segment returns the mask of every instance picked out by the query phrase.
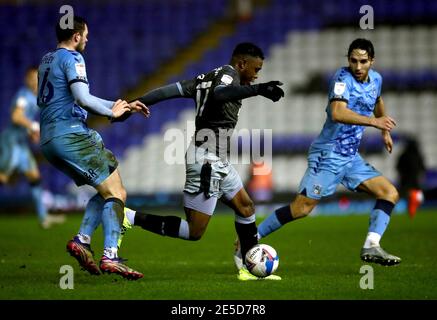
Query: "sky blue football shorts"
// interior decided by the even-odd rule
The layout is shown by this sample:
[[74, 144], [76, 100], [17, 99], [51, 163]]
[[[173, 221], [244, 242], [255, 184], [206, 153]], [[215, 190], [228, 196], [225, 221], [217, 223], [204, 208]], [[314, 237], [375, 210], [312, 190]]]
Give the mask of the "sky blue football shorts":
[[3, 142], [0, 146], [0, 172], [5, 174], [9, 176], [16, 171], [20, 173], [24, 173], [37, 170], [37, 165], [34, 157], [28, 145], [16, 143], [12, 145]]
[[118, 162], [112, 152], [105, 148], [102, 138], [96, 131], [89, 129], [89, 132], [72, 133], [59, 136], [52, 139], [41, 146], [42, 151], [47, 160], [58, 169], [74, 180], [76, 185], [80, 186], [86, 184], [96, 187], [109, 177], [118, 166]]
[[349, 190], [355, 191], [360, 184], [367, 180], [381, 175], [382, 174], [366, 161], [357, 153], [351, 160], [336, 166], [334, 161], [325, 155], [329, 153], [324, 150], [311, 150], [308, 159], [309, 165], [299, 186], [298, 193], [305, 195], [310, 198], [318, 200], [331, 195], [335, 193], [337, 187], [340, 183]]

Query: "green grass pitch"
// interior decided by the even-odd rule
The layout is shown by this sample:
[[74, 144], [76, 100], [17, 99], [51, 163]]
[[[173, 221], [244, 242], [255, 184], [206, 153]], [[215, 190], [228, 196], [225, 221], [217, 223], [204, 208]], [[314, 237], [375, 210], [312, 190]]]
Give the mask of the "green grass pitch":
[[[78, 231], [81, 215], [69, 215], [67, 223], [49, 230], [38, 229], [35, 216], [0, 216], [0, 299], [125, 299], [158, 300], [237, 300], [258, 299], [273, 300], [320, 299], [437, 299], [437, 211], [420, 211], [413, 221], [405, 215], [394, 215], [382, 242], [387, 251], [402, 257], [402, 263], [395, 267], [385, 267], [373, 265], [373, 289], [360, 289], [360, 279], [365, 275], [359, 272], [364, 263], [358, 257], [367, 231], [368, 215], [310, 217], [290, 224], [261, 241], [273, 246], [281, 256], [277, 274], [283, 277], [282, 281], [255, 281], [241, 282], [237, 280], [232, 257], [235, 235], [233, 214], [216, 213], [212, 219], [205, 235], [200, 241], [191, 242], [157, 236], [136, 227], [126, 235], [120, 255], [129, 259], [128, 265], [144, 273], [144, 278], [137, 281], [128, 281], [114, 275], [92, 276], [79, 269], [77, 262], [65, 252], [66, 242]], [[74, 289], [61, 289], [59, 283], [62, 276], [59, 269], [64, 265], [71, 265], [74, 269]], [[102, 238], [100, 228], [93, 239], [93, 248], [98, 259], [102, 250]]]

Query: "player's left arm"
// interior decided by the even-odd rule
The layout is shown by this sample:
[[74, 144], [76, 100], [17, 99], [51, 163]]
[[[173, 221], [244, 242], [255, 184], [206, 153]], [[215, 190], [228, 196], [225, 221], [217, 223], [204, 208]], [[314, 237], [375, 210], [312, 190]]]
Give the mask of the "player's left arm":
[[37, 128], [38, 124], [38, 122], [34, 121], [32, 121], [26, 117], [25, 113], [23, 108], [16, 106], [13, 110], [11, 115], [12, 123], [16, 125], [21, 126], [29, 130], [30, 131]]
[[[166, 85], [152, 90], [146, 93], [140, 97], [130, 101], [129, 104], [134, 111], [132, 104], [141, 105], [145, 107], [145, 111], [141, 111], [147, 118], [150, 114], [149, 110], [146, 106], [151, 106], [155, 104], [169, 99], [186, 97], [185, 98], [191, 97], [190, 91], [191, 87], [195, 88], [195, 81], [189, 80], [182, 81]], [[131, 116], [132, 112], [127, 112], [121, 117], [113, 120], [112, 122], [120, 122], [125, 120]]]
[[284, 95], [284, 91], [279, 87], [283, 83], [279, 81], [270, 81], [270, 82], [251, 85], [229, 84], [221, 84], [217, 86], [214, 90], [214, 98], [219, 101], [231, 101], [240, 100], [259, 95], [263, 96], [275, 102], [279, 101]]
[[25, 113], [25, 109], [27, 102], [22, 98], [18, 98], [16, 103], [12, 111], [11, 116], [12, 123], [19, 126], [26, 128], [32, 141], [38, 144], [39, 140], [39, 133], [40, 129], [39, 122], [32, 120], [26, 117]]
[[[386, 116], [387, 116], [385, 107], [384, 102], [381, 96], [378, 96], [376, 104], [374, 110], [374, 114], [376, 118], [380, 118]], [[393, 141], [389, 130], [381, 130], [382, 135], [386, 150], [390, 153], [392, 152], [393, 146]]]
[[181, 81], [175, 83], [169, 84], [152, 90], [148, 92], [142, 96], [136, 99], [146, 105], [150, 106], [155, 104], [169, 99], [185, 97], [189, 97], [189, 95], [184, 92], [184, 87], [188, 87], [188, 81]]

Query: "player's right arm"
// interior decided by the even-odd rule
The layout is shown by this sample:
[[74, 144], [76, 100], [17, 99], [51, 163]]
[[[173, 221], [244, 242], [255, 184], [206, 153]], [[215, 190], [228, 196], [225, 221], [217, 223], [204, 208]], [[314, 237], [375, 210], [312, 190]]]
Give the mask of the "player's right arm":
[[125, 112], [130, 110], [130, 106], [126, 101], [118, 100], [114, 102], [101, 99], [94, 96], [89, 93], [89, 89], [87, 84], [80, 82], [74, 82], [70, 86], [73, 96], [78, 104], [85, 109], [95, 114], [108, 117], [110, 119], [119, 117]]
[[66, 75], [69, 86], [76, 103], [83, 108], [95, 114], [107, 117], [111, 119], [116, 118], [120, 116], [127, 111], [129, 111], [129, 106], [126, 101], [121, 101], [119, 100], [115, 102], [101, 99], [90, 94], [89, 89], [85, 64], [83, 58], [80, 54], [76, 55], [71, 54], [66, 56], [63, 62], [63, 70]]
[[13, 108], [11, 116], [13, 125], [14, 124], [23, 127], [27, 129], [27, 132], [31, 141], [36, 144], [39, 143], [40, 139], [40, 125], [38, 121], [33, 121], [26, 117], [24, 109], [24, 107], [20, 107], [19, 101], [18, 99], [17, 104], [14, 108]]
[[347, 106], [347, 102], [338, 100], [333, 100], [330, 104], [332, 120], [336, 122], [347, 124], [369, 126], [377, 128], [381, 130], [385, 130], [390, 131], [396, 126], [396, 122], [391, 117], [385, 116], [379, 117], [377, 118], [373, 117], [369, 117], [361, 115], [351, 110]]
[[361, 115], [348, 108], [348, 104], [350, 97], [350, 91], [352, 90], [353, 86], [351, 82], [351, 78], [345, 70], [339, 69], [331, 81], [328, 95], [331, 118], [333, 121], [345, 124], [367, 126], [389, 131], [393, 129], [396, 125], [395, 121], [391, 118], [387, 116], [384, 116], [376, 118]]
[[[219, 84], [214, 89], [214, 99], [221, 101], [232, 101], [239, 100], [257, 95], [261, 95], [270, 99], [273, 101], [277, 101], [284, 96], [283, 90], [278, 86], [283, 84], [278, 81], [273, 81], [266, 83], [251, 85], [240, 85], [235, 70], [234, 73], [223, 73], [219, 75], [220, 77]], [[154, 104], [168, 99], [184, 97], [195, 98], [198, 85], [196, 79], [185, 80], [155, 89], [137, 99], [146, 105], [150, 106]]]
[[25, 114], [25, 108], [27, 104], [27, 102], [24, 97], [18, 97], [18, 98], [12, 110], [11, 117], [12, 123], [16, 125], [21, 126], [25, 128], [30, 132], [35, 132], [39, 131], [39, 124], [37, 121], [33, 121], [27, 118]]

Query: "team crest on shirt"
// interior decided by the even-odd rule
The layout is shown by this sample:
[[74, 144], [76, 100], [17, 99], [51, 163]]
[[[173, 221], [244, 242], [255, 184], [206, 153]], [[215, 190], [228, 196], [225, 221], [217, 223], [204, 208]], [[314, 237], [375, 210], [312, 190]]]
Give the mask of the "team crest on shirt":
[[335, 95], [341, 96], [339, 95], [342, 95], [345, 91], [346, 87], [346, 83], [342, 82], [335, 82], [334, 88], [333, 92], [334, 90]]
[[313, 193], [317, 195], [320, 195], [322, 191], [322, 186], [320, 185], [314, 185], [313, 188]]

